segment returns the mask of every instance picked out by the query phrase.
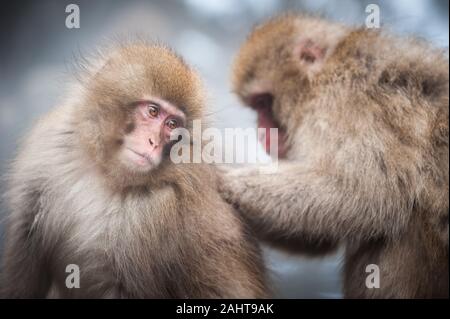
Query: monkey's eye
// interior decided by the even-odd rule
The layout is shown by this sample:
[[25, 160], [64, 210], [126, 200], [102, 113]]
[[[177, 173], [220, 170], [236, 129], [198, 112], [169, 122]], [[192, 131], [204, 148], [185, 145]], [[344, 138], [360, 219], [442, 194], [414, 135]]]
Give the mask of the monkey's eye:
[[167, 121], [166, 124], [168, 128], [172, 130], [178, 127], [178, 123], [175, 119], [171, 119]]
[[148, 107], [148, 112], [151, 117], [157, 117], [159, 113], [159, 110], [157, 106], [153, 104], [150, 104]]

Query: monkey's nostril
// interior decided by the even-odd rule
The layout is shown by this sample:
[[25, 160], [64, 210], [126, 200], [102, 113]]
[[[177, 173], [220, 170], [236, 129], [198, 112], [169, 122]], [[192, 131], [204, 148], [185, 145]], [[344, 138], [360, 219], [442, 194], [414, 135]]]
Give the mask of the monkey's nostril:
[[149, 138], [149, 142], [151, 146], [154, 146], [154, 143], [151, 138]]

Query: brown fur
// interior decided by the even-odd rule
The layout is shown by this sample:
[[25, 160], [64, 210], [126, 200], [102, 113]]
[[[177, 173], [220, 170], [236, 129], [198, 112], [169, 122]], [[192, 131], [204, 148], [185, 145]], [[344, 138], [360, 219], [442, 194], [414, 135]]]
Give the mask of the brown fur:
[[[1, 292], [4, 297], [15, 298], [71, 297], [96, 298], [250, 298], [266, 296], [263, 267], [259, 247], [232, 208], [221, 199], [216, 190], [216, 172], [212, 167], [205, 165], [172, 164], [168, 159], [157, 169], [147, 174], [125, 172], [117, 161], [116, 154], [121, 145], [121, 137], [135, 129], [129, 118], [132, 102], [146, 94], [157, 95], [184, 110], [188, 121], [202, 116], [203, 92], [196, 74], [175, 54], [163, 46], [141, 43], [120, 47], [88, 66], [82, 77], [80, 86], [73, 88], [67, 101], [40, 121], [26, 139], [11, 170], [8, 197], [10, 210], [1, 281]], [[65, 285], [65, 267], [69, 264], [77, 264], [81, 270], [80, 288], [67, 289]]]
[[[249, 101], [253, 94], [269, 93], [273, 95], [272, 109], [278, 126], [287, 130], [289, 151], [285, 162], [280, 162], [276, 176], [261, 174], [255, 168], [243, 168], [228, 173], [222, 186], [223, 196], [241, 210], [245, 217], [265, 239], [292, 248], [311, 253], [323, 253], [342, 243], [346, 248], [344, 268], [344, 291], [346, 297], [399, 298], [417, 298], [448, 297], [448, 217], [449, 205], [448, 61], [444, 53], [416, 40], [397, 38], [375, 30], [352, 28], [310, 17], [288, 15], [273, 19], [255, 28], [237, 56], [233, 76], [234, 89], [243, 101]], [[367, 264], [378, 264], [381, 273], [379, 289], [368, 289], [365, 285]], [[317, 47], [316, 58], [297, 54], [299, 45], [311, 40]]]

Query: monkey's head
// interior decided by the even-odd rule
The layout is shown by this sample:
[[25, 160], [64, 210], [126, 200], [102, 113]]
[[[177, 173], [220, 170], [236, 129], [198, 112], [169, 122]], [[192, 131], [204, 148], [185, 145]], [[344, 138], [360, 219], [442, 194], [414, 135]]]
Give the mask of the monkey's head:
[[[287, 136], [285, 132], [294, 132], [302, 113], [302, 102], [312, 94], [311, 89], [314, 79], [321, 70], [341, 35], [345, 30], [343, 26], [329, 23], [319, 19], [297, 15], [283, 15], [257, 26], [249, 36], [241, 48], [235, 60], [233, 71], [232, 81], [234, 90], [243, 102], [258, 112], [258, 128], [278, 128], [279, 136], [278, 144], [279, 148], [279, 156], [282, 158], [286, 156], [292, 143], [291, 136]], [[270, 142], [268, 133], [265, 141], [261, 141], [266, 147], [266, 151]]]
[[191, 129], [192, 120], [201, 117], [203, 105], [203, 98], [201, 84], [195, 72], [186, 65], [180, 57], [166, 47], [146, 44], [133, 44], [116, 49], [103, 60], [101, 65], [83, 85], [84, 93], [83, 105], [78, 111], [83, 113], [79, 118], [78, 126], [81, 134], [81, 142], [89, 155], [108, 177], [119, 179], [127, 185], [142, 184], [151, 179], [155, 172], [170, 165], [169, 152], [176, 140], [171, 140], [171, 134], [178, 128]]

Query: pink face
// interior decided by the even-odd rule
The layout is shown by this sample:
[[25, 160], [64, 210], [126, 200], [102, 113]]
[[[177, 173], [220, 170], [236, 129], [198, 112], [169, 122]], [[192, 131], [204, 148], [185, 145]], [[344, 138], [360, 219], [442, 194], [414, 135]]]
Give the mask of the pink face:
[[185, 126], [185, 116], [183, 112], [168, 102], [161, 99], [153, 98], [149, 98], [139, 102], [134, 112], [134, 126], [131, 131], [125, 136], [122, 150], [120, 156], [123, 163], [130, 168], [139, 171], [148, 171], [160, 164], [163, 156], [163, 148], [170, 143], [170, 137], [173, 130], [177, 128]]

